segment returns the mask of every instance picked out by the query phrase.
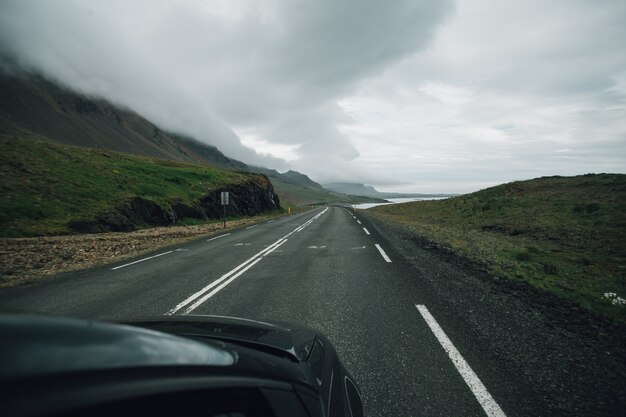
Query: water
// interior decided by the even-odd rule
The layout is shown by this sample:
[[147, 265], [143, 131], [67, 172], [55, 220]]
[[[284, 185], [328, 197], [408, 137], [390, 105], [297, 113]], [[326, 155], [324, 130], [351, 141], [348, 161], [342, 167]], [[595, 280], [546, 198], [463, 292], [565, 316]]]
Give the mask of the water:
[[448, 198], [450, 197], [425, 197], [421, 198], [392, 198], [386, 199], [390, 202], [386, 203], [366, 203], [353, 205], [352, 207], [358, 209], [367, 209], [378, 206], [384, 205], [405, 203], [410, 202], [430, 200], [439, 200]]

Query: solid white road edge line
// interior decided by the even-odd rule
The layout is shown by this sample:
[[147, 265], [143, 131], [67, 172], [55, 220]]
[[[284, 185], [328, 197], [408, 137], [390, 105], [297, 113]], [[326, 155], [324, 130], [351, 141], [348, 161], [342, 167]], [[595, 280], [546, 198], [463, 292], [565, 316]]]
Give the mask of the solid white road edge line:
[[506, 417], [505, 413], [496, 402], [478, 377], [452, 343], [425, 305], [415, 305], [418, 310], [448, 355], [454, 365], [482, 407], [488, 417]]
[[[328, 209], [328, 207], [300, 226], [270, 245], [230, 271], [190, 296], [186, 299], [167, 312], [166, 315], [170, 315], [174, 314], [194, 301], [213, 288], [250, 263], [254, 261], [266, 252], [271, 251], [285, 242], [289, 236], [301, 230], [325, 213]], [[185, 312], [191, 311], [189, 308]], [[224, 287], [225, 286], [220, 286], [220, 289]], [[250, 268], [245, 268], [245, 271]]]
[[126, 264], [111, 268], [112, 270], [116, 270], [122, 268], [138, 263], [151, 259], [158, 257], [174, 252], [173, 250], [171, 251], [169, 251], [159, 254], [149, 257], [145, 258]]
[[364, 232], [368, 235], [370, 235], [370, 233], [364, 226], [363, 228]]
[[225, 234], [215, 237], [208, 239], [207, 238], [207, 242], [210, 241], [211, 241], [222, 238], [223, 237], [230, 235], [232, 233], [229, 233]]
[[246, 229], [250, 229], [258, 226], [258, 223], [257, 225], [253, 225], [246, 227]]
[[381, 255], [386, 262], [390, 263], [392, 262], [391, 260], [379, 244], [375, 244], [375, 246], [378, 250]]

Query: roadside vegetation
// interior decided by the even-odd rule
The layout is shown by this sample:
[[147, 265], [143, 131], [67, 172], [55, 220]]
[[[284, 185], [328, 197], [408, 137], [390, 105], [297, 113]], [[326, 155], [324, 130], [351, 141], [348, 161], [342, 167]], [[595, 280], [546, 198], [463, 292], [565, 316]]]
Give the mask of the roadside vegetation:
[[494, 276], [522, 281], [601, 314], [626, 323], [626, 204], [626, 175], [614, 174], [589, 174], [575, 177], [550, 177], [511, 183], [440, 201], [425, 201], [378, 207], [368, 210], [368, 214], [401, 226], [406, 230], [469, 259], [481, 269]]
[[130, 155], [104, 150], [68, 146], [39, 141], [0, 137], [0, 237], [16, 237], [50, 235], [69, 233], [68, 222], [73, 221], [90, 220], [103, 213], [107, 213], [128, 199], [137, 196], [153, 201], [162, 207], [166, 207], [173, 201], [190, 204], [209, 191], [228, 185], [240, 183], [256, 175], [218, 169], [210, 167]]
[[299, 211], [307, 208], [306, 206], [312, 204], [329, 204], [333, 203], [342, 204], [356, 204], [381, 202], [386, 201], [381, 199], [361, 196], [355, 196], [337, 193], [323, 189], [319, 190], [301, 187], [293, 185], [275, 178], [271, 178], [272, 182], [284, 208], [290, 207], [294, 211]]

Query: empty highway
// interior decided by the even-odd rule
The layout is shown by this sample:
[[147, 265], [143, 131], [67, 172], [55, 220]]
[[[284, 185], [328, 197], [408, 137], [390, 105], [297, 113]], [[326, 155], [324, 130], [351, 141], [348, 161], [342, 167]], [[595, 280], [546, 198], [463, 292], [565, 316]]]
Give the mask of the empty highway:
[[59, 315], [114, 320], [173, 314], [203, 314], [241, 317], [259, 320], [278, 320], [303, 324], [322, 331], [333, 342], [343, 362], [361, 387], [368, 416], [516, 416], [603, 413], [623, 403], [622, 381], [611, 376], [603, 382], [601, 370], [612, 366], [610, 360], [585, 367], [586, 347], [567, 332], [550, 330], [550, 326], [533, 308], [497, 292], [444, 261], [421, 252], [409, 259], [387, 235], [360, 215], [340, 207], [325, 207], [194, 241], [115, 264], [67, 274], [35, 284], [0, 290], [0, 309], [5, 312], [32, 311]]

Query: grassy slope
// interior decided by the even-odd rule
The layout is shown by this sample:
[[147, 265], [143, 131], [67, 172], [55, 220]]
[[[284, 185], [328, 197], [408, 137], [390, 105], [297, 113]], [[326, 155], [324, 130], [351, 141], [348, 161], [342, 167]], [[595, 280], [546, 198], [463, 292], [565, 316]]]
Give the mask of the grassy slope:
[[28, 236], [69, 232], [65, 225], [69, 220], [89, 220], [112, 209], [131, 196], [142, 196], [164, 206], [174, 199], [189, 203], [203, 195], [209, 190], [231, 183], [236, 183], [254, 175], [222, 170], [208, 167], [142, 157], [101, 150], [81, 148], [36, 141], [0, 138], [0, 237]]
[[471, 194], [440, 201], [429, 201], [378, 207], [367, 211], [373, 215], [401, 225], [431, 240], [449, 247], [481, 265], [484, 270], [497, 276], [523, 281], [600, 313], [626, 323], [626, 306], [615, 305], [603, 295], [610, 291], [626, 299], [626, 175], [600, 174], [566, 178], [553, 177], [506, 184]]
[[279, 196], [281, 200], [281, 206], [285, 208], [290, 207], [293, 209], [303, 205], [315, 203], [328, 203], [351, 204], [355, 204], [371, 202], [380, 202], [380, 199], [366, 197], [352, 196], [331, 192], [327, 190], [318, 190], [300, 187], [293, 185], [275, 178], [270, 178], [273, 184], [276, 192]]

